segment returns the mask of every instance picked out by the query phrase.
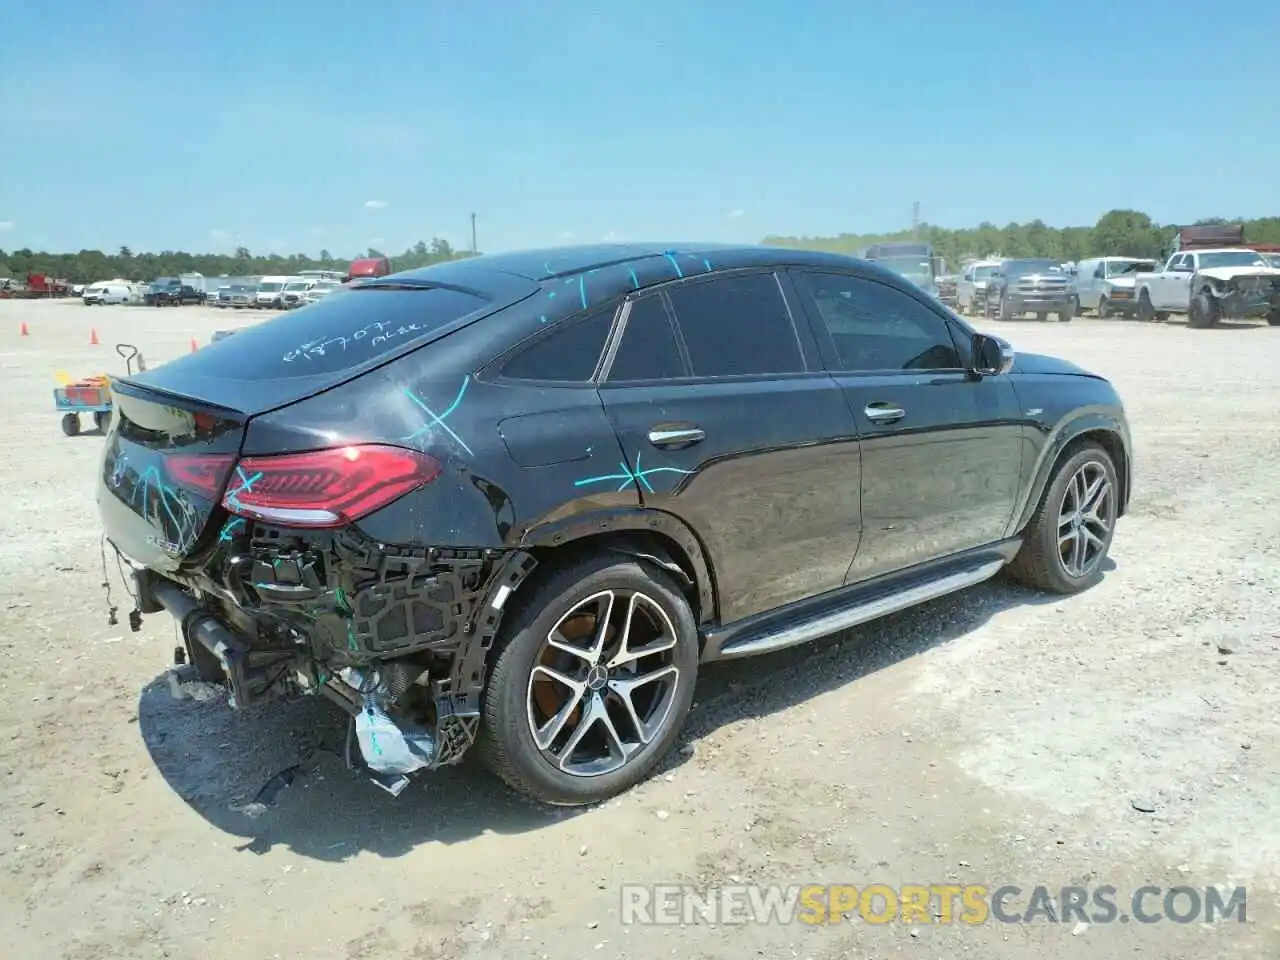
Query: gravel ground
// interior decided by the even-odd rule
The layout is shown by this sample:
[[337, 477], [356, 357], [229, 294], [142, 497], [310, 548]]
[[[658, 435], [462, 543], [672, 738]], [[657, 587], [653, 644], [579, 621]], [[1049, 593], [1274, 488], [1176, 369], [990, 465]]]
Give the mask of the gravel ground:
[[[0, 435], [10, 507], [0, 518], [0, 924], [13, 958], [199, 958], [778, 957], [1185, 958], [1280, 955], [1280, 751], [1273, 666], [1280, 643], [1280, 425], [1280, 329], [1244, 325], [1206, 331], [1119, 321], [999, 325], [1018, 348], [1062, 355], [1113, 378], [1130, 408], [1138, 484], [1103, 583], [1075, 599], [1048, 599], [998, 581], [799, 650], [705, 671], [684, 749], [656, 779], [591, 812], [546, 812], [514, 798], [471, 766], [431, 776], [395, 800], [342, 768], [340, 718], [314, 701], [233, 716], [220, 701], [173, 701], [161, 678], [175, 641], [171, 622], [152, 616], [139, 634], [108, 624], [92, 484], [100, 437], [62, 437], [49, 395], [57, 368], [79, 375], [123, 368], [110, 347], [121, 338], [139, 344], [152, 366], [257, 315], [0, 301]], [[731, 884], [762, 883], [1113, 885], [1125, 896], [1140, 885], [1249, 886], [1247, 923], [866, 924], [639, 927], [620, 923], [621, 883]], [[299, 763], [295, 778], [264, 813], [246, 805], [273, 773]]]

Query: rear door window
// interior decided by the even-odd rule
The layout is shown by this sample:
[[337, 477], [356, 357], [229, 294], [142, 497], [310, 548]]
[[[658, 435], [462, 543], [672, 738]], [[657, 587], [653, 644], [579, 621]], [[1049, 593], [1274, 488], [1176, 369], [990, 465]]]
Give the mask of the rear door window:
[[778, 282], [772, 273], [730, 276], [678, 286], [668, 292], [688, 352], [694, 377], [782, 374], [804, 372], [805, 366], [799, 341]]
[[653, 295], [636, 300], [630, 305], [622, 338], [608, 371], [607, 380], [611, 383], [674, 379], [686, 376], [685, 364], [669, 318], [660, 296]]
[[200, 350], [183, 358], [183, 372], [195, 376], [249, 381], [272, 378], [290, 378], [339, 373], [426, 339], [441, 328], [485, 307], [490, 301], [477, 295], [439, 288], [366, 288], [348, 290], [348, 295], [322, 299], [304, 311], [291, 311], [240, 331], [233, 344]]
[[591, 380], [597, 369], [606, 340], [612, 327], [616, 308], [610, 307], [577, 320], [566, 321], [521, 350], [503, 366], [501, 376], [512, 379], [564, 382], [583, 382]]

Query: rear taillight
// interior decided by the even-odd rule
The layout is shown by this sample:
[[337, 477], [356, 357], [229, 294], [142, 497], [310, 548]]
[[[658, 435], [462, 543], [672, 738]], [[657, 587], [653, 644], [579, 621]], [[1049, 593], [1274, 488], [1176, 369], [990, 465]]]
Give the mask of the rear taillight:
[[441, 471], [441, 465], [433, 458], [417, 451], [385, 445], [359, 445], [303, 453], [244, 458], [237, 464], [222, 501], [223, 508], [235, 514], [283, 526], [325, 528], [346, 525], [381, 508], [434, 479]]
[[199, 454], [194, 455], [176, 454], [165, 458], [165, 469], [173, 480], [183, 487], [195, 491], [208, 500], [213, 501], [217, 500], [230, 469], [235, 460], [235, 455], [221, 455]]

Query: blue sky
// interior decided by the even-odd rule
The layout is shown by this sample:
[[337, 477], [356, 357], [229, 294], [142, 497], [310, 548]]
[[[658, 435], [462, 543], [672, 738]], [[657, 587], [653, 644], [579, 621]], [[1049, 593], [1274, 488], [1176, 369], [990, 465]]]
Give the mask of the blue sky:
[[354, 253], [371, 244], [394, 252], [435, 234], [467, 246], [473, 210], [482, 251], [618, 238], [703, 239], [755, 242], [765, 235], [887, 231], [908, 225], [914, 200], [928, 222], [957, 227], [1038, 217], [1054, 225], [1090, 223], [1114, 206], [1140, 208], [1162, 222], [1280, 212], [1280, 5], [1259, 2], [1216, 19], [1209, 6], [1176, 0], [987, 6], [950, 0], [881, 2], [709, 0], [696, 4], [562, 2], [558, 0], [277, 4], [191, 0], [49, 0], [11, 4], [4, 17], [0, 108], [0, 248], [198, 250]]

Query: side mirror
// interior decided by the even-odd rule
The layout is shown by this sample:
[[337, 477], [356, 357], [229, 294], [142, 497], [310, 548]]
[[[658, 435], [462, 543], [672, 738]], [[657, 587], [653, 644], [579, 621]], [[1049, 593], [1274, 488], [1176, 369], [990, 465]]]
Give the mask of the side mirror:
[[1015, 354], [1011, 344], [1002, 338], [976, 332], [971, 339], [972, 367], [974, 373], [985, 375], [1007, 374], [1014, 364]]
[[1093, 276], [1100, 279], [1104, 278], [1105, 274], [1105, 269], [1101, 265], [1095, 269]]

